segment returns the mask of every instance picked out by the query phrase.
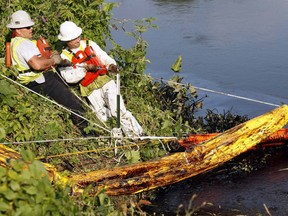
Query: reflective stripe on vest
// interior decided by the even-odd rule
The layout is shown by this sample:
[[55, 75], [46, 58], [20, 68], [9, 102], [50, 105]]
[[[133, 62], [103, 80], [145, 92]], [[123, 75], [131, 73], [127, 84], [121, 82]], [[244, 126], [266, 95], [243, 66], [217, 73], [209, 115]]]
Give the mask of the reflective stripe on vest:
[[[42, 75], [42, 73], [36, 73], [29, 71], [31, 72], [23, 72], [31, 69], [29, 68], [27, 68], [22, 65], [18, 57], [17, 53], [17, 49], [18, 47], [23, 41], [28, 40], [28, 39], [20, 37], [16, 37], [11, 39], [11, 47], [10, 45], [11, 52], [12, 62], [16, 67], [19, 72], [19, 74], [17, 77], [17, 78], [21, 84], [26, 84], [32, 81], [33, 81]], [[35, 43], [36, 45], [36, 40]]]
[[[70, 62], [72, 62], [73, 54], [74, 53], [70, 52], [66, 49], [64, 49], [63, 51], [62, 49], [62, 54], [63, 54], [67, 57]], [[82, 51], [84, 50], [84, 46], [83, 48], [81, 41], [80, 44], [79, 50], [83, 50]]]
[[[105, 65], [101, 64], [100, 60], [98, 60], [92, 47], [89, 40], [82, 40], [80, 43], [79, 51], [75, 54], [70, 49], [66, 49], [62, 51], [62, 54], [66, 56], [74, 64], [85, 62], [89, 64], [92, 64], [100, 68], [96, 71], [91, 72], [87, 71], [85, 76], [80, 83], [83, 86], [87, 86], [93, 82], [100, 75], [102, 75], [107, 74], [107, 70]], [[85, 49], [82, 44], [86, 44], [86, 45]], [[82, 57], [79, 56], [82, 55]]]

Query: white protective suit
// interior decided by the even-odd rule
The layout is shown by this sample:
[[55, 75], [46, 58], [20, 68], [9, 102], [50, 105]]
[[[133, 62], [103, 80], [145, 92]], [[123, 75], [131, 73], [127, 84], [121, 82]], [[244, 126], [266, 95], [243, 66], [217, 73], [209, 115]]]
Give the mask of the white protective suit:
[[[97, 118], [103, 122], [107, 121], [109, 117], [117, 117], [117, 87], [115, 81], [110, 79], [103, 86], [98, 88], [96, 86], [89, 95], [86, 95], [94, 110], [96, 114]], [[125, 135], [131, 137], [136, 136], [140, 136], [143, 134], [143, 130], [134, 116], [126, 108], [121, 95], [120, 96], [120, 121], [122, 129]], [[116, 61], [112, 58], [104, 51], [94, 42], [90, 41], [89, 45], [93, 48], [99, 60], [108, 68], [110, 64], [116, 65]], [[73, 53], [75, 53], [80, 50], [84, 50], [86, 46], [86, 43], [83, 39], [80, 44], [80, 47], [76, 49], [72, 49]], [[60, 68], [61, 77], [65, 77], [65, 73], [73, 71], [72, 67], [65, 68]], [[71, 60], [62, 51], [61, 58]], [[88, 85], [94, 85], [93, 83]], [[83, 86], [79, 87], [83, 89]], [[97, 82], [98, 77], [95, 81]], [[68, 83], [70, 81], [66, 80]]]

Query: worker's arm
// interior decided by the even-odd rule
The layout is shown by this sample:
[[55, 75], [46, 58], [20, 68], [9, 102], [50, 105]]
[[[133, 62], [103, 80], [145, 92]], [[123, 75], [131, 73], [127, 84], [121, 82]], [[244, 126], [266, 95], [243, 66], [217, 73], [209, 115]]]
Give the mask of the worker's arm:
[[31, 68], [36, 71], [42, 71], [48, 68], [49, 68], [55, 64], [55, 62], [53, 58], [48, 59], [43, 57], [35, 56], [33, 56], [33, 57], [29, 59], [28, 63]]
[[28, 63], [30, 67], [37, 71], [42, 71], [48, 68], [49, 68], [54, 65], [62, 65], [66, 63], [66, 62], [70, 64], [69, 65], [65, 65], [63, 66], [68, 66], [72, 64], [68, 62], [70, 61], [64, 60], [63, 61], [59, 54], [53, 54], [51, 58], [47, 59], [47, 58], [37, 56], [33, 56], [33, 57], [29, 59]]

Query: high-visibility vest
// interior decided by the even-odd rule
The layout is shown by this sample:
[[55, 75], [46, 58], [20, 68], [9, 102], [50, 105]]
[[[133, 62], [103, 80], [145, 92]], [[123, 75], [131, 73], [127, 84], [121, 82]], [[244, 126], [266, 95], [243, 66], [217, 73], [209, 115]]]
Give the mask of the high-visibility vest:
[[23, 41], [28, 40], [28, 39], [20, 37], [16, 37], [11, 39], [11, 47], [10, 45], [11, 53], [11, 57], [13, 65], [15, 65], [18, 71], [19, 71], [19, 76], [18, 74], [17, 78], [21, 84], [27, 84], [32, 81], [33, 81], [42, 75], [42, 73], [41, 72], [36, 73], [32, 71], [31, 72], [29, 67], [27, 68], [25, 67], [21, 64], [17, 54], [17, 48]]
[[[17, 69], [20, 73], [17, 77], [18, 78], [20, 83], [25, 84], [29, 83], [29, 82], [33, 81], [42, 75], [41, 71], [36, 73], [29, 68], [27, 68], [22, 65], [21, 64], [16, 51], [18, 46], [24, 41], [30, 39], [19, 37], [15, 37], [11, 39], [11, 44], [7, 44], [6, 47], [6, 54], [7, 56], [11, 56], [10, 60], [11, 58], [13, 65], [15, 65]], [[37, 40], [30, 40], [36, 45], [40, 52], [42, 56], [46, 58], [50, 58], [51, 57], [53, 53], [51, 48], [48, 42], [45, 38], [41, 37]], [[10, 57], [6, 57], [6, 65], [8, 66], [12, 64], [8, 62]], [[9, 46], [10, 50], [10, 53], [7, 51]]]
[[105, 65], [101, 63], [92, 47], [92, 46], [89, 45], [89, 40], [86, 40], [86, 45], [85, 49], [80, 43], [80, 49], [79, 51], [75, 53], [69, 49], [66, 49], [61, 52], [74, 64], [74, 67], [76, 67], [76, 64], [86, 63], [87, 64], [91, 64], [95, 65], [98, 69], [95, 73], [95, 71], [90, 72], [88, 71], [85, 76], [80, 83], [83, 86], [87, 86], [95, 80], [99, 75], [103, 75], [108, 73], [107, 69]]

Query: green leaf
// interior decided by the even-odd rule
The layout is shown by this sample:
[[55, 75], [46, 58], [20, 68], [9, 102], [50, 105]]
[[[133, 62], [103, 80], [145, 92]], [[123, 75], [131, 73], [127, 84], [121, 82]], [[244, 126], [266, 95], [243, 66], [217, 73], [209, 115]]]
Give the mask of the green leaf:
[[10, 187], [13, 191], [17, 191], [20, 190], [20, 184], [16, 181], [14, 181], [12, 180], [9, 185], [10, 185]]
[[172, 65], [171, 69], [176, 73], [180, 72], [182, 65], [182, 56], [181, 55], [179, 56], [178, 57], [175, 63], [173, 64], [175, 65]]
[[5, 128], [0, 128], [0, 140], [4, 139], [6, 137], [6, 133], [4, 129]]
[[25, 162], [29, 162], [34, 161], [32, 160], [36, 157], [35, 156], [32, 151], [24, 151], [26, 152], [22, 152], [22, 155], [23, 159]]
[[7, 190], [7, 192], [3, 194], [6, 199], [8, 200], [12, 200], [16, 198], [17, 196], [17, 194], [10, 190]]
[[6, 175], [7, 169], [3, 167], [0, 167], [0, 179], [2, 179], [2, 177]]
[[8, 191], [8, 187], [6, 183], [2, 183], [0, 186], [0, 194], [4, 194]]
[[9, 177], [14, 180], [17, 180], [19, 176], [18, 173], [13, 170], [8, 170], [8, 174], [7, 172], [8, 177]]
[[23, 187], [23, 190], [28, 194], [33, 195], [37, 194], [37, 188], [34, 186], [27, 186]]
[[0, 212], [4, 212], [10, 209], [11, 208], [9, 204], [2, 202], [0, 202]]
[[140, 161], [141, 157], [140, 158], [140, 153], [139, 151], [131, 150], [132, 151], [127, 151], [125, 154], [126, 157], [130, 163], [136, 163]]

